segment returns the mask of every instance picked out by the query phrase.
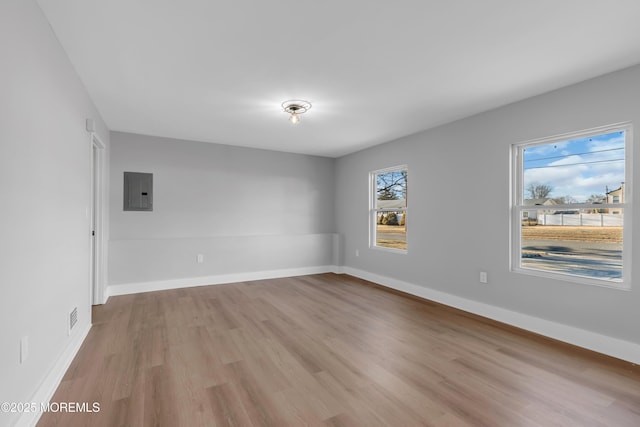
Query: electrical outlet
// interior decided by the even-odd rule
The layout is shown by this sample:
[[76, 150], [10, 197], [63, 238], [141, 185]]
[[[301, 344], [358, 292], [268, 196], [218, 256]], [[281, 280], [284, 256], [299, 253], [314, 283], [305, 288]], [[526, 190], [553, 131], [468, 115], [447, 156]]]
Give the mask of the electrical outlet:
[[488, 279], [487, 272], [482, 271], [481, 273], [480, 271], [480, 275], [479, 279], [480, 283], [488, 283]]
[[359, 257], [359, 251], [357, 248], [355, 251], [355, 256], [358, 257]]
[[198, 254], [197, 257], [197, 263], [203, 263], [204, 261], [204, 255], [202, 254]]

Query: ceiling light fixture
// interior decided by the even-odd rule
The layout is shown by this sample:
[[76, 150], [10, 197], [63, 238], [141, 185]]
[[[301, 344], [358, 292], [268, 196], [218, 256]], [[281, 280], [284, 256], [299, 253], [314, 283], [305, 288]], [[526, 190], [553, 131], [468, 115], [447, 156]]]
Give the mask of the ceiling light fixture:
[[295, 125], [295, 124], [299, 123], [300, 119], [299, 115], [307, 112], [311, 108], [311, 104], [307, 101], [301, 100], [291, 100], [283, 102], [281, 105], [284, 111], [290, 114], [289, 119], [290, 122]]

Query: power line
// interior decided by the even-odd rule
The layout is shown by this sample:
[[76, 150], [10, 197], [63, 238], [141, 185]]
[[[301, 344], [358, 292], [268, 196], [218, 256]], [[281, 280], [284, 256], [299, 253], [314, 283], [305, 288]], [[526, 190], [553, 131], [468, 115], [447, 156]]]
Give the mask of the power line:
[[[605, 149], [579, 153], [573, 153], [565, 155], [559, 156], [546, 157], [542, 158], [526, 160], [523, 162], [532, 162], [546, 160], [564, 158], [572, 156], [573, 156], [598, 153], [612, 151], [624, 150], [624, 146], [619, 148]], [[526, 153], [526, 148], [525, 151]]]
[[607, 163], [623, 161], [626, 159], [622, 158], [620, 159], [604, 160], [587, 162], [583, 162], [567, 164], [557, 165], [538, 166], [532, 167], [525, 167], [525, 170], [538, 169], [551, 168], [562, 167], [578, 165], [594, 164], [599, 163]]

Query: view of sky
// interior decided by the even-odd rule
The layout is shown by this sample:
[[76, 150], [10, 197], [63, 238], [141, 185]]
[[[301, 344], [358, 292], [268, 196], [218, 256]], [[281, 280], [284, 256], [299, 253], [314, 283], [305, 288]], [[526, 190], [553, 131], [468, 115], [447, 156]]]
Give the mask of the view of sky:
[[[524, 152], [524, 185], [525, 191], [531, 184], [538, 185], [549, 185], [553, 189], [549, 196], [553, 198], [565, 196], [570, 196], [574, 203], [584, 202], [591, 194], [605, 194], [607, 186], [609, 191], [619, 188], [624, 179], [625, 135], [624, 130], [606, 134], [536, 146], [528, 147]], [[525, 192], [525, 198], [530, 198], [529, 194]]]
[[402, 200], [406, 198], [407, 184], [407, 175], [406, 170], [401, 169], [379, 173], [375, 175], [376, 183], [377, 200], [394, 199]]

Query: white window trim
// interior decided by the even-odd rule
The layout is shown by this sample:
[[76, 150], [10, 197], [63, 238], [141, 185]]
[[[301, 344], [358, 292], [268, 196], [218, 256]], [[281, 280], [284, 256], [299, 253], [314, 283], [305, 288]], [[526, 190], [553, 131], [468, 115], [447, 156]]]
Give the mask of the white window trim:
[[[511, 163], [510, 232], [510, 268], [512, 272], [570, 282], [604, 287], [619, 290], [631, 290], [632, 250], [631, 246], [632, 232], [632, 192], [633, 172], [632, 168], [633, 138], [633, 127], [630, 121], [573, 132], [516, 143], [511, 146]], [[624, 219], [622, 260], [623, 266], [622, 277], [620, 281], [614, 281], [575, 275], [567, 273], [557, 273], [525, 267], [521, 267], [521, 218], [523, 209], [524, 189], [524, 172], [521, 158], [522, 148], [527, 147], [610, 133], [616, 131], [625, 131], [625, 197], [623, 203], [611, 204], [598, 204], [597, 208], [618, 207], [624, 209]], [[576, 209], [593, 207], [593, 204], [572, 204], [568, 205], [554, 205], [554, 209]]]
[[405, 218], [406, 249], [390, 248], [376, 245], [376, 239], [377, 212], [382, 211], [388, 211], [393, 212], [402, 211], [406, 215], [408, 211], [408, 195], [407, 197], [406, 208], [380, 209], [376, 209], [376, 192], [377, 188], [376, 175], [383, 173], [401, 170], [407, 171], [407, 177], [408, 175], [408, 168], [407, 164], [371, 171], [369, 175], [369, 248], [394, 253], [403, 254], [407, 254], [409, 248], [408, 229], [409, 231], [408, 223]]

